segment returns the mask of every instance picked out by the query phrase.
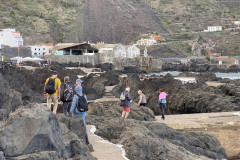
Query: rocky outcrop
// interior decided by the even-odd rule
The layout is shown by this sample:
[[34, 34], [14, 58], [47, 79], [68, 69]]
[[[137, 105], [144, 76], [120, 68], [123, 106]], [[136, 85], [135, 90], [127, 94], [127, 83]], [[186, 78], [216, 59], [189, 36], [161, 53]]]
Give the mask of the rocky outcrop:
[[[96, 117], [95, 116], [113, 117], [119, 117], [120, 119], [122, 112], [122, 107], [118, 105], [114, 105], [109, 108], [110, 109], [105, 109], [102, 105], [96, 102], [89, 104], [89, 110], [86, 115], [92, 117], [87, 119], [88, 123], [90, 123], [93, 121], [98, 120], [94, 118]], [[146, 121], [151, 121], [155, 120], [155, 116], [152, 110], [146, 107], [140, 107], [134, 102], [132, 102], [131, 105], [131, 113], [129, 116], [129, 118], [137, 120]], [[91, 121], [88, 120], [92, 119], [91, 120]]]
[[21, 98], [23, 99], [24, 104], [26, 104], [30, 102], [38, 102], [42, 103], [46, 101], [43, 96], [43, 91], [45, 80], [52, 75], [52, 71], [58, 71], [60, 80], [63, 81], [64, 76], [69, 76], [71, 81], [75, 81], [77, 79], [77, 75], [83, 75], [87, 74], [85, 73], [81, 70], [70, 70], [70, 71], [62, 67], [56, 66], [50, 66], [39, 69], [33, 70], [26, 70], [25, 68], [21, 68], [12, 66], [6, 66], [5, 68], [0, 70], [4, 78], [10, 84], [11, 88], [21, 93], [22, 94]]
[[83, 91], [86, 95], [87, 94], [88, 99], [91, 100], [103, 97], [103, 96], [105, 92], [105, 86], [113, 86], [119, 83], [119, 72], [117, 72], [109, 71], [105, 73], [100, 75], [100, 77], [98, 76], [93, 75], [95, 74], [91, 74], [88, 76], [83, 78]]
[[225, 66], [220, 66], [216, 64], [215, 65], [211, 65], [208, 63], [204, 61], [196, 60], [190, 60], [192, 61], [188, 64], [182, 64], [164, 63], [162, 66], [162, 70], [165, 71], [172, 71], [189, 72], [220, 72], [227, 73], [231, 72], [235, 73], [240, 72], [240, 68], [238, 66], [234, 65], [229, 67]]
[[60, 123], [56, 116], [49, 111], [46, 106], [44, 106], [37, 104], [31, 104], [26, 107], [20, 108], [15, 112], [11, 114], [7, 122], [1, 126], [0, 135], [0, 149], [4, 154], [7, 159], [15, 158], [16, 159], [57, 159], [75, 158], [80, 157], [91, 160], [94, 159], [91, 155], [88, 148], [78, 137], [77, 135], [72, 132], [70, 132], [64, 124]]
[[23, 102], [21, 98], [23, 96], [19, 92], [11, 88], [8, 81], [5, 80], [1, 73], [0, 74], [0, 98], [1, 96], [0, 101], [0, 120], [5, 120], [10, 112], [15, 111], [19, 106], [23, 105]]
[[221, 145], [217, 139], [213, 136], [209, 134], [201, 133], [186, 133], [178, 132], [169, 127], [164, 124], [152, 122], [147, 122], [139, 121], [131, 119], [127, 119], [123, 122], [121, 119], [112, 117], [107, 118], [103, 118], [98, 117], [99, 119], [98, 121], [92, 122], [97, 126], [97, 130], [96, 134], [114, 143], [124, 144], [122, 145], [125, 150], [128, 158], [132, 160], [142, 160], [149, 159], [153, 160], [162, 159], [182, 160], [189, 159], [226, 159], [226, 155], [225, 150]]
[[217, 78], [210, 73], [202, 74], [197, 76], [197, 83], [193, 84], [182, 84], [182, 82], [174, 79], [171, 75], [167, 75], [163, 77], [146, 79], [142, 81], [138, 78], [140, 77], [136, 74], [129, 74], [127, 78], [121, 79], [119, 84], [114, 88], [112, 93], [117, 97], [119, 97], [121, 92], [128, 86], [132, 89], [130, 93], [134, 101], [137, 102], [139, 98], [137, 92], [140, 88], [146, 96], [147, 100], [147, 107], [151, 108], [157, 116], [161, 113], [159, 108], [157, 104], [159, 92], [158, 93], [159, 88], [162, 88], [168, 93], [166, 113], [169, 114], [197, 113], [213, 112], [228, 111], [240, 110], [237, 104], [239, 97], [236, 95], [239, 93], [238, 89], [232, 90], [230, 91], [235, 93], [233, 94], [223, 94], [224, 92], [227, 93], [227, 91], [223, 91], [219, 88], [210, 87], [205, 84], [205, 80], [217, 80]]

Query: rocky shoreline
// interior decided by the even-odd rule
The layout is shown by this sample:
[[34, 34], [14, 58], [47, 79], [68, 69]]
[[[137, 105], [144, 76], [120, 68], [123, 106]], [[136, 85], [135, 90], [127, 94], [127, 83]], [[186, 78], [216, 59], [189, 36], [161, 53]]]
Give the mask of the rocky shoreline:
[[[111, 94], [118, 98], [120, 94], [127, 86], [131, 87], [131, 95], [133, 99], [131, 111], [129, 118], [123, 121], [119, 118], [122, 110], [118, 105], [113, 105], [107, 110], [102, 104], [93, 101], [89, 105], [89, 111], [86, 118], [86, 124], [95, 125], [97, 129], [96, 134], [114, 143], [122, 144], [126, 152], [128, 158], [132, 160], [139, 159], [228, 159], [225, 150], [214, 136], [201, 132], [197, 132], [185, 133], [176, 131], [164, 124], [155, 122], [155, 115], [160, 115], [160, 110], [157, 105], [158, 89], [163, 87], [169, 95], [168, 100], [167, 114], [200, 113], [231, 111], [239, 111], [240, 97], [240, 89], [238, 80], [221, 79], [216, 77], [215, 74], [207, 72], [196, 75], [192, 75], [188, 73], [184, 73], [180, 76], [194, 76], [197, 83], [189, 83], [185, 84], [169, 75], [159, 77], [143, 78], [136, 73], [128, 73], [126, 77], [119, 77], [125, 72], [109, 70], [100, 75], [92, 74], [84, 77], [83, 90], [87, 95], [89, 100], [94, 100], [103, 97], [105, 90], [105, 86], [114, 86]], [[78, 75], [87, 75], [79, 69], [71, 71], [57, 65], [33, 70], [29, 70], [12, 66], [5, 66], [5, 68], [0, 68], [0, 91], [1, 99], [0, 120], [2, 120], [0, 142], [0, 154], [3, 158], [22, 159], [55, 159], [61, 158], [66, 159], [70, 158], [77, 159], [95, 159], [91, 154], [93, 148], [89, 142], [86, 134], [86, 129], [83, 124], [81, 118], [67, 118], [60, 114], [56, 116], [49, 112], [43, 104], [46, 100], [43, 97], [42, 91], [45, 80], [50, 74], [52, 70], [58, 70], [61, 81], [64, 76], [69, 76], [72, 81], [76, 79]], [[140, 88], [146, 96], [148, 105], [144, 108], [136, 105], [138, 98], [137, 92]], [[207, 81], [221, 82], [226, 84], [216, 87], [207, 86]], [[22, 135], [26, 135], [26, 139], [20, 140]], [[16, 132], [12, 132], [14, 128], [17, 128]], [[53, 136], [56, 133], [57, 137]]]
[[210, 64], [205, 62], [206, 61], [200, 60], [192, 60], [187, 64], [182, 64], [164, 63], [162, 66], [162, 71], [171, 71], [188, 72], [213, 72], [230, 73], [235, 73], [240, 72], [240, 69], [238, 65], [227, 66], [227, 65]]

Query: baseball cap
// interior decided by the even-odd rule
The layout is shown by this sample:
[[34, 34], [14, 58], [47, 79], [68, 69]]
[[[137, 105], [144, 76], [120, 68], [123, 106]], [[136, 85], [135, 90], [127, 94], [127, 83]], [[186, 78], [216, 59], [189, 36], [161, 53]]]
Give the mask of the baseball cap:
[[57, 75], [59, 73], [57, 71], [53, 71], [53, 75]]
[[77, 79], [76, 82], [82, 82], [80, 83], [84, 82], [80, 79]]

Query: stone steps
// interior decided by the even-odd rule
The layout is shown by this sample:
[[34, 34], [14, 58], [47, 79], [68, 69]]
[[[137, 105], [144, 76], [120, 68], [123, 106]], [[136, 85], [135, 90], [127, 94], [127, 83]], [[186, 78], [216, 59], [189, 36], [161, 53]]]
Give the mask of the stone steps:
[[103, 97], [99, 99], [95, 100], [97, 102], [105, 107], [105, 109], [110, 109], [111, 107], [119, 104], [119, 99], [112, 95], [112, 93], [110, 93], [115, 86], [105, 86], [105, 93]]

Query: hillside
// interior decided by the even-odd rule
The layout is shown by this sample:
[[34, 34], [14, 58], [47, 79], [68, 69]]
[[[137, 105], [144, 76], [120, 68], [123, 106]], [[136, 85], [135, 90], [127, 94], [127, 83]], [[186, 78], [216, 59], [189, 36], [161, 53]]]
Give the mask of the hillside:
[[[240, 51], [238, 45], [240, 41], [239, 34], [239, 30], [220, 33], [203, 34], [202, 31], [208, 28], [206, 26], [220, 25], [227, 29], [236, 27], [231, 24], [231, 21], [240, 20], [240, 1], [236, 0], [231, 1], [213, 0], [86, 0], [22, 0], [1, 0], [0, 7], [1, 11], [0, 20], [0, 28], [15, 28], [23, 34], [25, 45], [30, 45], [51, 42], [76, 42], [87, 41], [96, 42], [103, 41], [107, 43], [121, 43], [126, 44], [131, 42], [144, 34], [158, 34], [169, 41], [183, 41], [193, 47], [192, 50], [195, 56], [201, 53], [206, 54], [207, 51], [217, 52], [221, 52], [225, 55], [239, 55]], [[198, 43], [200, 37], [205, 43]]]
[[0, 19], [0, 28], [15, 28], [22, 33], [24, 40], [26, 45], [40, 44], [50, 42], [62, 42], [68, 40], [77, 42], [78, 40], [76, 34], [78, 26], [77, 22], [79, 17], [79, 10], [83, 3], [78, 0], [42, 0], [0, 0], [0, 8], [1, 12]]
[[15, 28], [21, 32], [24, 36], [25, 44], [29, 44], [53, 42], [70, 42], [89, 41], [93, 42], [104, 41], [108, 43], [125, 43], [136, 37], [141, 33], [162, 32], [167, 32], [162, 26], [161, 21], [151, 10], [148, 5], [142, 2], [137, 2], [134, 0], [91, 0], [85, 1], [71, 0], [17, 0], [1, 0], [0, 7], [2, 13], [0, 17], [0, 28], [9, 28], [7, 27]]

